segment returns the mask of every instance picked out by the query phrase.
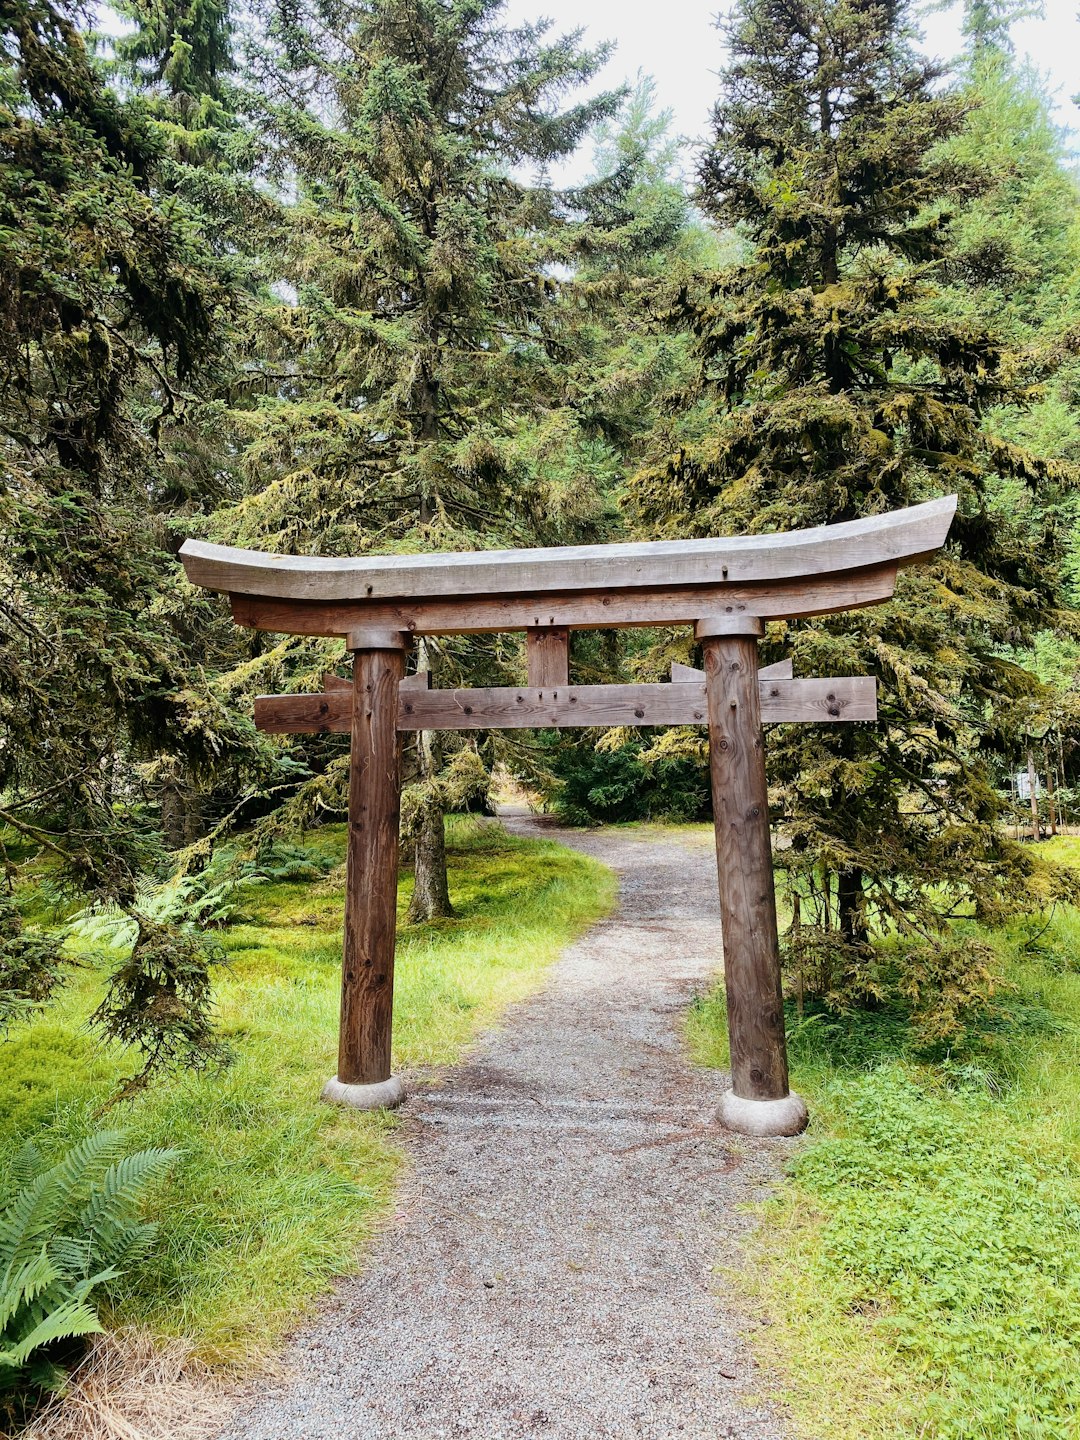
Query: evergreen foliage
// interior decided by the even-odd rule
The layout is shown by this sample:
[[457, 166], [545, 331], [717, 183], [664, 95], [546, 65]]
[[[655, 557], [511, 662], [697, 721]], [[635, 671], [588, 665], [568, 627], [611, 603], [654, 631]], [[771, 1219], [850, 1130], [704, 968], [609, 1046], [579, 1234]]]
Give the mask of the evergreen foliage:
[[[840, 732], [805, 726], [777, 731], [769, 750], [778, 810], [792, 839], [793, 867], [812, 888], [812, 923], [843, 941], [844, 994], [868, 998], [871, 929], [934, 935], [957, 907], [973, 904], [988, 918], [1025, 902], [1035, 862], [1003, 838], [993, 759], [1040, 691], [1039, 680], [1013, 656], [1042, 629], [1075, 623], [1061, 604], [1066, 541], [1060, 523], [1073, 470], [996, 432], [987, 422], [1003, 408], [1022, 409], [1045, 368], [978, 317], [956, 314], [941, 289], [950, 242], [947, 200], [978, 179], [945, 145], [962, 131], [966, 105], [912, 47], [910, 7], [902, 0], [866, 5], [850, 0], [743, 0], [726, 30], [730, 55], [715, 116], [715, 137], [700, 166], [699, 202], [717, 224], [738, 227], [753, 248], [745, 260], [677, 294], [672, 319], [693, 333], [698, 372], [677, 427], [663, 426], [657, 455], [632, 480], [636, 523], [652, 535], [731, 534], [835, 523], [956, 491], [960, 507], [946, 554], [902, 576], [894, 603], [859, 615], [785, 626], [780, 635], [800, 674], [877, 673], [880, 689], [880, 723]], [[1037, 883], [1066, 892], [1070, 882], [1043, 871]]]
[[[281, 172], [296, 192], [274, 281], [282, 302], [267, 315], [261, 350], [268, 383], [256, 404], [239, 415], [248, 494], [217, 521], [217, 530], [240, 543], [302, 553], [342, 554], [553, 542], [594, 532], [603, 523], [612, 458], [585, 433], [567, 400], [560, 361], [565, 349], [551, 234], [560, 224], [558, 201], [547, 186], [515, 178], [527, 164], [541, 168], [571, 151], [596, 121], [614, 110], [618, 97], [606, 94], [573, 105], [564, 99], [593, 76], [607, 52], [582, 50], [576, 36], [552, 38], [545, 23], [507, 29], [495, 0], [378, 0], [313, 15], [273, 10], [261, 70], [264, 122]], [[454, 781], [442, 771], [454, 747], [432, 735], [414, 746], [411, 767], [427, 796], [412, 807], [417, 881], [414, 915], [448, 914], [441, 798]], [[442, 683], [462, 671], [516, 660], [516, 647], [426, 643], [420, 658]], [[288, 641], [276, 661], [304, 656], [304, 646]]]
[[[0, 816], [7, 828], [51, 852], [63, 876], [84, 895], [130, 903], [137, 874], [157, 863], [160, 842], [130, 808], [141, 792], [138, 766], [163, 751], [183, 754], [191, 767], [212, 766], [220, 750], [243, 737], [243, 722], [209, 703], [161, 596], [171, 562], [164, 522], [173, 496], [156, 447], [161, 425], [217, 340], [229, 288], [181, 206], [160, 203], [154, 192], [159, 146], [142, 107], [117, 99], [86, 49], [72, 10], [45, 0], [17, 0], [0, 8], [0, 624], [4, 639], [0, 667]], [[48, 948], [23, 935], [23, 973], [14, 978], [14, 997], [38, 995], [56, 976]], [[164, 932], [139, 952], [152, 969]], [[17, 927], [8, 924], [5, 947], [10, 953]]]
[[[1033, 751], [1055, 754], [1065, 779], [1079, 780], [1076, 495], [1080, 239], [1076, 182], [1038, 81], [1012, 59], [1008, 28], [1025, 7], [1008, 0], [971, 0], [956, 85], [917, 55], [909, 0], [746, 0], [734, 11], [714, 137], [691, 197], [650, 84], [582, 99], [608, 52], [536, 24], [509, 24], [498, 0], [337, 0], [237, 9], [220, 0], [121, 0], [126, 32], [106, 41], [69, 0], [0, 2], [0, 718], [0, 814], [12, 878], [23, 846], [47, 852], [80, 904], [123, 917], [133, 943], [97, 1018], [156, 1065], [213, 1057], [207, 950], [195, 927], [214, 885], [172, 880], [179, 907], [159, 915], [146, 890], [205, 865], [217, 835], [254, 821], [253, 853], [343, 810], [347, 761], [342, 737], [260, 740], [248, 719], [253, 689], [312, 688], [340, 656], [329, 643], [243, 635], [214, 599], [186, 588], [171, 557], [183, 533], [302, 553], [426, 550], [757, 530], [834, 522], [957, 490], [962, 502], [949, 553], [903, 578], [895, 605], [859, 616], [772, 629], [766, 658], [790, 651], [801, 673], [873, 671], [882, 681], [882, 723], [845, 733], [796, 728], [773, 736], [771, 768], [803, 902], [803, 946], [835, 997], [874, 999], [880, 983], [867, 943], [873, 932], [903, 930], [905, 954], [972, 905], [987, 920], [1070, 885], [1002, 836], [1003, 782]], [[700, 733], [646, 736], [420, 738], [407, 755], [403, 853], [416, 864], [413, 919], [450, 911], [442, 835], [445, 809], [483, 806], [493, 760], [562, 789], [578, 816], [699, 812], [707, 803]], [[66, 973], [57, 940], [7, 897], [0, 915], [0, 994], [8, 1022], [35, 1013]], [[658, 678], [688, 653], [684, 635], [575, 637], [578, 678]], [[441, 684], [519, 681], [524, 659], [517, 641], [428, 640], [417, 657]], [[554, 190], [547, 169], [592, 137], [595, 173], [576, 190]], [[957, 968], [943, 941], [911, 986]]]

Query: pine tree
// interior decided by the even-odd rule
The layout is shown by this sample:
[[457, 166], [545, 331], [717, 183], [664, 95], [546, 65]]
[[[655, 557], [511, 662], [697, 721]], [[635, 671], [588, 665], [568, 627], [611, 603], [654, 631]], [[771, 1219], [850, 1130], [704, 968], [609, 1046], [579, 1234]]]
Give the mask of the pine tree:
[[[870, 933], [898, 930], [909, 937], [940, 931], [949, 913], [972, 902], [988, 918], [1031, 899], [1024, 880], [1036, 863], [1003, 838], [992, 759], [1040, 685], [1012, 656], [1016, 647], [1061, 620], [1063, 538], [1054, 520], [1069, 467], [1033, 456], [984, 424], [1000, 405], [1022, 405], [1030, 375], [1024, 359], [985, 325], [955, 314], [941, 292], [941, 263], [949, 252], [949, 218], [942, 200], [971, 176], [941, 152], [964, 123], [964, 104], [914, 50], [907, 0], [742, 0], [726, 29], [730, 54], [715, 115], [715, 137], [699, 168], [699, 203], [716, 223], [739, 227], [753, 248], [744, 262], [681, 291], [674, 313], [694, 335], [699, 372], [680, 422], [632, 485], [640, 524], [654, 535], [730, 534], [836, 523], [956, 491], [961, 500], [949, 547], [938, 560], [903, 575], [892, 605], [857, 614], [772, 630], [803, 674], [877, 673], [881, 719], [876, 726], [831, 731], [802, 727], [774, 733], [769, 755], [779, 810], [791, 838], [789, 872], [816, 895], [817, 921], [826, 950], [838, 938], [847, 996], [879, 992]], [[824, 965], [822, 989], [840, 986], [839, 970]], [[1044, 886], [1064, 883], [1043, 871]]]
[[[249, 99], [238, 59], [234, 17], [226, 0], [125, 0], [117, 7], [132, 29], [101, 46], [109, 53], [107, 72], [126, 93], [138, 96], [155, 144], [154, 192], [164, 206], [175, 199], [203, 248], [214, 255], [231, 303], [227, 314], [219, 314], [216, 346], [201, 367], [198, 386], [171, 395], [164, 414], [152, 386], [140, 391], [135, 410], [145, 421], [154, 416], [159, 470], [168, 483], [165, 521], [172, 549], [215, 508], [238, 497], [237, 438], [228, 411], [251, 401], [250, 355], [268, 302], [262, 256], [273, 251], [281, 235], [282, 211], [260, 180], [263, 151], [248, 111]], [[171, 616], [191, 674], [210, 676], [215, 703], [230, 714], [230, 724], [248, 740], [224, 754], [212, 772], [189, 765], [183, 752], [158, 754], [148, 780], [157, 788], [164, 843], [185, 864], [199, 864], [207, 852], [206, 837], [237, 805], [237, 793], [259, 794], [284, 778], [272, 763], [272, 747], [257, 744], [246, 723], [247, 699], [234, 697], [220, 678], [251, 657], [251, 645], [226, 615], [191, 592], [176, 564], [162, 573], [159, 607]], [[195, 605], [200, 623], [187, 626], [184, 616]]]
[[[374, 0], [335, 7], [327, 21], [281, 7], [266, 24], [270, 39], [259, 69], [265, 127], [278, 148], [277, 168], [295, 197], [276, 281], [282, 300], [262, 340], [267, 393], [240, 421], [248, 435], [243, 464], [251, 492], [216, 528], [238, 542], [289, 552], [339, 554], [540, 543], [590, 531], [606, 511], [588, 472], [611, 471], [564, 404], [556, 278], [550, 273], [559, 204], [547, 186], [519, 178], [527, 166], [543, 168], [571, 151], [597, 120], [613, 112], [619, 97], [604, 95], [561, 108], [563, 97], [594, 76], [607, 51], [583, 51], [576, 36], [550, 39], [546, 24], [506, 28], [497, 0]], [[413, 753], [419, 784], [406, 807], [416, 828], [416, 917], [447, 909], [442, 840], [446, 744], [433, 736]], [[508, 646], [427, 643], [424, 658], [440, 680], [499, 664]], [[311, 649], [296, 645], [279, 650], [279, 667], [311, 673]]]

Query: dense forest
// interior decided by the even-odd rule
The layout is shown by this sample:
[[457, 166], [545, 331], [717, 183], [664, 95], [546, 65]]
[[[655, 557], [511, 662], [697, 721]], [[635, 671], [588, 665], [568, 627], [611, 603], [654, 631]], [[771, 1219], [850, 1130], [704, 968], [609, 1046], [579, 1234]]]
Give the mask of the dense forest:
[[[887, 611], [774, 628], [768, 644], [804, 673], [877, 673], [882, 720], [847, 733], [780, 729], [771, 747], [775, 808], [808, 888], [802, 928], [824, 991], [869, 996], [878, 984], [872, 937], [897, 928], [963, 985], [972, 956], [951, 953], [943, 925], [967, 905], [989, 919], [1070, 884], [1005, 836], [1013, 777], [1031, 765], [1067, 819], [1078, 777], [1076, 463], [1080, 456], [1077, 184], [1038, 81], [1011, 57], [1007, 7], [969, 6], [966, 52], [951, 73], [919, 54], [908, 4], [749, 1], [733, 12], [711, 136], [686, 184], [679, 149], [645, 79], [629, 92], [588, 87], [608, 55], [538, 23], [509, 30], [496, 3], [431, 0], [248, 9], [140, 2], [121, 6], [108, 36], [59, 4], [12, 3], [3, 14], [3, 679], [2, 816], [9, 833], [56, 857], [58, 882], [131, 915], [139, 935], [96, 1020], [143, 1052], [145, 1068], [213, 1054], [205, 946], [138, 898], [172, 870], [198, 876], [218, 839], [243, 829], [253, 849], [342, 813], [347, 763], [343, 740], [260, 738], [249, 719], [255, 691], [308, 686], [343, 657], [330, 643], [240, 633], [217, 600], [188, 589], [173, 556], [189, 534], [286, 552], [340, 555], [735, 533], [833, 523], [956, 490], [961, 505], [948, 554], [907, 580]], [[434, 735], [411, 751], [403, 827], [418, 870], [413, 919], [452, 911], [442, 836], [446, 811], [483, 803], [493, 766], [503, 765], [581, 821], [703, 814], [708, 803], [701, 734], [450, 741]], [[45, 1004], [64, 974], [50, 935], [24, 927], [10, 891], [3, 899], [3, 1003], [12, 1016]], [[577, 678], [656, 677], [689, 651], [678, 633], [628, 639], [585, 636], [573, 655]], [[418, 661], [442, 684], [520, 676], [523, 656], [513, 644], [478, 639], [422, 645]], [[572, 190], [554, 188], [549, 169], [583, 145], [593, 146], [592, 177]]]
[[[1008, 0], [964, 0], [964, 52], [947, 65], [925, 57], [911, 0], [736, 0], [716, 40], [722, 65], [707, 144], [683, 146], [648, 81], [598, 91], [613, 52], [536, 22], [508, 25], [499, 0], [123, 0], [97, 13], [69, 0], [0, 0], [0, 845], [0, 1023], [8, 1037], [46, 1023], [75, 975], [69, 921], [124, 929], [90, 1022], [98, 1036], [127, 1048], [119, 1093], [132, 1096], [172, 1070], [228, 1063], [212, 996], [220, 952], [207, 919], [244, 867], [279, 865], [297, 839], [343, 818], [349, 774], [346, 736], [261, 736], [251, 721], [255, 693], [312, 689], [345, 659], [340, 643], [242, 631], [219, 598], [189, 587], [175, 556], [187, 536], [275, 551], [336, 556], [738, 534], [837, 523], [956, 492], [960, 506], [946, 552], [903, 576], [893, 603], [867, 612], [769, 626], [763, 658], [793, 657], [796, 674], [876, 674], [881, 718], [856, 728], [777, 727], [769, 736], [770, 800], [800, 921], [787, 932], [785, 961], [804, 998], [844, 1012], [905, 995], [927, 1036], [942, 1038], [999, 983], [992, 946], [953, 925], [968, 916], [989, 929], [1080, 893], [1080, 879], [1028, 840], [1080, 820], [1080, 189], [1042, 80], [1014, 56]], [[708, 818], [708, 770], [701, 730], [430, 736], [407, 745], [402, 827], [415, 924], [454, 914], [456, 877], [445, 846], [447, 816], [486, 808], [494, 777], [510, 778], [575, 823]], [[571, 659], [575, 680], [666, 679], [672, 660], [700, 663], [686, 632], [576, 634]], [[424, 642], [411, 660], [441, 685], [521, 682], [525, 649], [505, 635]], [[45, 859], [56, 918], [27, 903], [22, 877]], [[586, 181], [561, 188], [551, 176], [582, 151], [592, 156]]]

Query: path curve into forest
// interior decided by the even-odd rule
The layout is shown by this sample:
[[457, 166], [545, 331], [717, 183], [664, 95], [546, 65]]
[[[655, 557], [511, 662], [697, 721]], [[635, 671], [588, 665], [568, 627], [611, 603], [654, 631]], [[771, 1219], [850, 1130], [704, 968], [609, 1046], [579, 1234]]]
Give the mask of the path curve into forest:
[[735, 1139], [715, 1127], [719, 1076], [693, 1069], [684, 1058], [679, 1031], [682, 1012], [718, 968], [719, 925], [712, 849], [623, 831], [567, 832], [526, 816], [504, 821], [515, 833], [555, 838], [612, 866], [621, 880], [617, 911], [564, 952], [540, 993], [512, 1009], [433, 1090], [417, 1090], [404, 1107], [409, 1168], [394, 1218], [377, 1240], [361, 1275], [343, 1283], [284, 1353], [284, 1372], [243, 1395], [221, 1440], [524, 1440], [528, 1436], [557, 1440], [776, 1440], [786, 1432], [782, 1420], [743, 1398], [753, 1381], [744, 1317], [726, 1303], [715, 1267], [737, 1263], [739, 1242], [751, 1222], [741, 1208], [767, 1192], [793, 1142]]

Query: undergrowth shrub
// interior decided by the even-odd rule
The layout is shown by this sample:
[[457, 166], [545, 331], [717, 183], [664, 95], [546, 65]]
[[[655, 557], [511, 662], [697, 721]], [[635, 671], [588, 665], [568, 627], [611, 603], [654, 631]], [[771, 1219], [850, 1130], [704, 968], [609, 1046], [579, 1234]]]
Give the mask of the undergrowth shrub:
[[64, 979], [64, 971], [72, 962], [60, 952], [60, 937], [27, 925], [21, 908], [13, 896], [0, 892], [0, 1029], [18, 1020], [24, 1020], [43, 1008]]
[[27, 1143], [13, 1158], [7, 1178], [9, 1192], [0, 1217], [0, 1414], [10, 1416], [61, 1379], [62, 1346], [103, 1330], [96, 1305], [98, 1293], [146, 1256], [155, 1238], [156, 1225], [138, 1219], [138, 1206], [148, 1187], [167, 1173], [178, 1152], [155, 1147], [124, 1156], [124, 1136], [117, 1132], [101, 1132], [78, 1143], [56, 1162], [49, 1164], [35, 1146]]
[[801, 1003], [818, 1001], [828, 1012], [838, 1015], [896, 1005], [904, 1010], [914, 1042], [925, 1047], [961, 1039], [970, 1025], [990, 1007], [1000, 993], [1009, 989], [1000, 955], [986, 940], [954, 930], [941, 937], [896, 937], [863, 944], [848, 943], [840, 933], [807, 926], [797, 932], [789, 930], [780, 948], [788, 989]]

